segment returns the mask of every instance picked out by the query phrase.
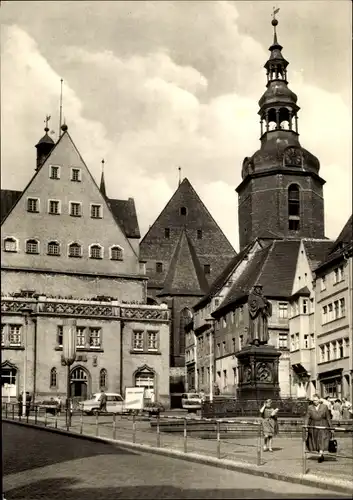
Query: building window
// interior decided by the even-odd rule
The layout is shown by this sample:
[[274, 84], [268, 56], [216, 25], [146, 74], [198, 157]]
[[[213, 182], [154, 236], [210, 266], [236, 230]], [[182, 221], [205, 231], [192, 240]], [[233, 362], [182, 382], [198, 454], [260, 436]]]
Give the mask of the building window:
[[170, 228], [165, 228], [164, 233], [164, 235], [165, 239], [169, 239], [170, 237]]
[[320, 362], [325, 362], [325, 346], [320, 345], [322, 346], [319, 347], [320, 353]]
[[331, 303], [332, 304], [328, 304], [328, 321], [332, 321], [334, 319], [333, 310], [333, 304]]
[[90, 328], [89, 335], [89, 344], [91, 348], [100, 348], [101, 346], [101, 328], [92, 327], [94, 328]]
[[156, 272], [158, 273], [162, 273], [163, 271], [163, 263], [159, 262], [157, 262], [156, 265]]
[[96, 244], [97, 245], [91, 245], [90, 248], [90, 258], [95, 259], [102, 259], [102, 250], [103, 250], [101, 246]]
[[102, 218], [102, 205], [98, 204], [91, 204], [91, 218], [100, 219]]
[[344, 351], [343, 353], [345, 357], [349, 357], [350, 353], [349, 352], [350, 345], [350, 341], [349, 337], [348, 337], [344, 339]]
[[107, 383], [107, 370], [103, 368], [103, 369], [100, 370], [99, 379], [99, 385], [101, 390], [104, 389], [104, 390], [107, 389], [108, 384]]
[[227, 352], [226, 343], [224, 340], [222, 343], [222, 355], [225, 355]]
[[288, 307], [287, 303], [282, 303], [280, 302], [278, 306], [279, 308], [279, 318], [284, 319], [288, 318]]
[[337, 345], [338, 343], [338, 358], [342, 358], [344, 357], [344, 353], [343, 340], [339, 339], [341, 340], [338, 340]]
[[233, 385], [236, 385], [237, 383], [236, 368], [237, 367], [233, 367]]
[[294, 350], [299, 350], [300, 346], [299, 337], [299, 333], [296, 333], [295, 336], [295, 341]]
[[330, 345], [329, 343], [325, 345], [325, 359], [326, 361], [330, 361], [331, 359], [331, 354]]
[[134, 331], [133, 334], [133, 348], [134, 350], [143, 351], [144, 344], [143, 339], [143, 331]]
[[81, 169], [77, 168], [71, 168], [71, 181], [78, 182], [82, 181], [81, 180]]
[[346, 316], [345, 315], [345, 299], [343, 298], [339, 300], [340, 304], [340, 317]]
[[1, 324], [1, 346], [4, 346], [5, 344], [5, 324]]
[[148, 332], [148, 350], [151, 351], [156, 351], [158, 348], [158, 337], [157, 332]]
[[332, 343], [332, 350], [333, 356], [333, 360], [337, 359], [337, 343], [338, 342], [334, 341]]
[[225, 328], [227, 327], [227, 319], [225, 315], [222, 319], [222, 323], [224, 329]]
[[227, 385], [227, 370], [223, 370], [224, 386], [226, 389]]
[[183, 206], [184, 207], [180, 207], [180, 215], [185, 216], [187, 215], [187, 208]]
[[326, 277], [324, 274], [321, 278], [321, 291], [327, 290], [326, 289]]
[[79, 202], [70, 202], [70, 216], [77, 217], [81, 217], [82, 215], [82, 204]]
[[304, 349], [309, 349], [309, 335], [305, 334], [304, 337]]
[[203, 237], [203, 233], [201, 229], [198, 229], [197, 232], [197, 239], [201, 240]]
[[39, 212], [39, 199], [37, 198], [28, 198], [27, 201], [27, 210], [28, 212], [37, 213]]
[[60, 167], [58, 166], [50, 165], [49, 168], [49, 177], [52, 179], [56, 180], [60, 179]]
[[314, 348], [315, 346], [315, 336], [314, 334], [310, 334], [310, 348]]
[[295, 184], [291, 184], [288, 189], [288, 206], [289, 226], [289, 230], [298, 231], [300, 228], [300, 195], [299, 186]]
[[323, 306], [322, 311], [322, 324], [328, 323], [327, 322], [327, 306]]
[[59, 215], [60, 213], [60, 201], [56, 200], [49, 200], [48, 205], [48, 213], [54, 215]]
[[288, 348], [288, 335], [285, 333], [280, 333], [279, 336], [279, 347], [280, 349], [284, 349]]
[[233, 353], [236, 352], [236, 338], [232, 338], [232, 351]]
[[303, 299], [302, 308], [303, 314], [307, 314], [308, 312], [308, 301], [305, 299]]
[[21, 325], [9, 325], [9, 342], [10, 346], [20, 346], [21, 344]]
[[58, 346], [62, 346], [63, 344], [63, 326], [59, 325], [57, 328], [57, 344]]
[[57, 372], [56, 368], [52, 368], [50, 372], [50, 388], [56, 388], [57, 386]]
[[221, 347], [220, 343], [217, 343], [217, 352], [216, 350], [217, 354], [217, 358], [218, 357], [221, 355], [220, 351]]
[[48, 243], [47, 251], [48, 255], [52, 255], [56, 256], [60, 255], [60, 246], [58, 242], [54, 241]]
[[38, 254], [39, 252], [39, 244], [37, 240], [31, 239], [32, 240], [27, 240], [26, 245], [26, 253], [33, 254]]
[[334, 270], [334, 282], [335, 284], [341, 282], [344, 278], [344, 266], [340, 266]]
[[86, 347], [86, 340], [85, 327], [76, 327], [76, 347], [78, 348], [82, 348]]
[[339, 306], [339, 302], [338, 300], [334, 302], [334, 319], [338, 319], [340, 316]]
[[69, 257], [81, 257], [82, 255], [82, 246], [77, 243], [73, 243], [69, 245]]
[[216, 299], [215, 298], [214, 303], [215, 308], [217, 308], [219, 306], [220, 300], [221, 299]]
[[17, 252], [17, 241], [15, 238], [9, 237], [4, 239], [4, 251], [7, 252]]
[[204, 273], [206, 274], [210, 274], [211, 272], [211, 266], [209, 264], [205, 264], [204, 267]]
[[123, 259], [123, 252], [122, 248], [118, 246], [115, 246], [111, 248], [111, 260], [117, 260], [122, 261]]
[[239, 349], [241, 350], [243, 347], [243, 335], [240, 335], [239, 338]]

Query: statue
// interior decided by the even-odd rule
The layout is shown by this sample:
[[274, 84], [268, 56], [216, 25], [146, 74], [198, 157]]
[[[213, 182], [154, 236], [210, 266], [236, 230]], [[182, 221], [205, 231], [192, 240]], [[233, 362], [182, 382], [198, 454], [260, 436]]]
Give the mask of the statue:
[[262, 345], [267, 344], [269, 340], [268, 325], [268, 319], [272, 314], [272, 304], [263, 296], [262, 285], [257, 284], [253, 288], [248, 298], [249, 326], [247, 340], [247, 345]]

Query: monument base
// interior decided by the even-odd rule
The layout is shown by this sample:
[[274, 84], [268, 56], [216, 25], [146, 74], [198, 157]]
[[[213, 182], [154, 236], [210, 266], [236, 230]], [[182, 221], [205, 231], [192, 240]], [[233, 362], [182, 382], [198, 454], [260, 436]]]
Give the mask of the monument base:
[[280, 389], [278, 379], [278, 372], [279, 358], [281, 354], [278, 350], [272, 346], [266, 344], [257, 346], [253, 345], [245, 346], [241, 351], [236, 354], [238, 361], [238, 368], [239, 380], [237, 392], [237, 400], [252, 400], [263, 401], [267, 399], [279, 399], [280, 395]]

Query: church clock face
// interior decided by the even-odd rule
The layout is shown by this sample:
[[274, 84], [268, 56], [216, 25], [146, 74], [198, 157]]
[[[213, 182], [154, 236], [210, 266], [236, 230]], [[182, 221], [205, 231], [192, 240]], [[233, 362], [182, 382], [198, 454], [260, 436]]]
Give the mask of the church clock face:
[[300, 149], [301, 148], [293, 147], [287, 147], [284, 153], [284, 162], [286, 166], [290, 166], [301, 167], [302, 165], [302, 153]]

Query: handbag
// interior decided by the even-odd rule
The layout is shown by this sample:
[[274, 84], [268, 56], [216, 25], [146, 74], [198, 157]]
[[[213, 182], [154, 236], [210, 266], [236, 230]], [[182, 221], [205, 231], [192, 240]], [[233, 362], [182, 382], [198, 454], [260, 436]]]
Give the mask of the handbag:
[[329, 440], [328, 447], [328, 452], [331, 453], [337, 453], [337, 448], [338, 448], [337, 444], [337, 440], [332, 438]]

